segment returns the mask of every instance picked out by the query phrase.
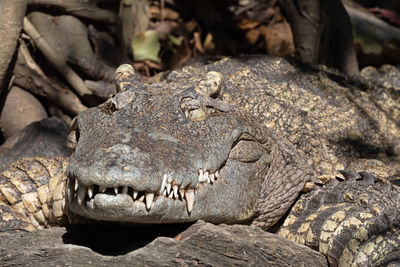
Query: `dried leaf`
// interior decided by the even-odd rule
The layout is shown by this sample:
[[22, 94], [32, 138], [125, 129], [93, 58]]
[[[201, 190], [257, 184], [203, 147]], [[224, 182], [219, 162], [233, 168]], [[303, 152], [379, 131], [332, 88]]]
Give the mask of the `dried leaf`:
[[173, 20], [177, 20], [179, 17], [179, 13], [169, 8], [164, 8], [162, 11], [162, 15], [163, 19]]
[[263, 26], [259, 27], [259, 31], [264, 35], [266, 43], [266, 49], [269, 55], [282, 56], [286, 56], [290, 55], [294, 53], [294, 45], [293, 38], [290, 26], [286, 21], [267, 26]]
[[260, 23], [260, 21], [256, 21], [248, 19], [243, 19], [237, 24], [239, 25], [237, 25], [239, 29], [246, 30], [252, 29], [257, 27]]
[[204, 53], [205, 52], [202, 44], [201, 41], [200, 33], [198, 32], [194, 32], [194, 41], [195, 47], [200, 53]]
[[203, 45], [204, 49], [208, 52], [212, 52], [215, 48], [215, 45], [213, 41], [213, 37], [212, 33], [207, 33], [207, 34], [204, 41]]
[[194, 20], [190, 20], [192, 21], [187, 22], [185, 25], [186, 28], [189, 33], [191, 33], [195, 30], [198, 25], [198, 23]]
[[147, 59], [157, 62], [160, 62], [160, 59], [158, 58], [158, 54], [160, 50], [160, 45], [158, 37], [158, 32], [154, 30], [149, 30], [139, 34], [132, 39], [132, 46], [134, 58], [135, 61], [139, 61]]
[[259, 30], [255, 29], [252, 29], [246, 32], [246, 38], [249, 43], [253, 45], [258, 41], [260, 34]]

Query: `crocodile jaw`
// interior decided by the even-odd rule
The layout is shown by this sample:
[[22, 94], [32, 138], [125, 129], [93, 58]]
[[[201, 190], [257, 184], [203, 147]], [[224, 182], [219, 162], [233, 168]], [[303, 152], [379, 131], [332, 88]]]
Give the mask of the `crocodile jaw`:
[[[254, 163], [245, 163], [229, 160], [222, 168], [214, 173], [208, 174], [208, 178], [204, 171], [199, 171], [199, 182], [195, 188], [180, 189], [171, 184], [167, 174], [163, 180], [160, 189], [156, 192], [138, 192], [127, 186], [121, 186], [113, 188], [101, 187], [97, 185], [85, 186], [75, 179], [68, 179], [66, 199], [71, 211], [84, 217], [99, 220], [138, 223], [172, 223], [191, 222], [201, 219], [216, 223], [231, 223], [245, 221], [254, 215], [258, 202], [258, 194], [245, 194], [258, 188], [256, 180], [253, 176], [243, 180], [245, 174], [234, 170], [239, 164], [242, 170], [248, 171], [254, 168]], [[254, 176], [254, 172], [248, 174]]]

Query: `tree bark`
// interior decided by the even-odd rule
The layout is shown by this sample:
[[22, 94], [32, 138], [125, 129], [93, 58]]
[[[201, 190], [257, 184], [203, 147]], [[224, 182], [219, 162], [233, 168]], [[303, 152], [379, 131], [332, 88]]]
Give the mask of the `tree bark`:
[[93, 94], [87, 89], [85, 84], [83, 80], [69, 67], [64, 59], [64, 56], [58, 54], [54, 49], [40, 33], [36, 29], [29, 20], [25, 16], [23, 26], [24, 31], [34, 40], [35, 44], [38, 48], [43, 54], [46, 58], [54, 67], [68, 82], [73, 88], [80, 97]]
[[292, 29], [296, 51], [295, 53], [297, 58], [304, 62], [312, 64], [318, 64], [318, 56], [320, 44], [320, 38], [322, 31], [322, 27], [320, 1], [316, 0], [311, 1], [307, 0], [285, 0], [285, 12]]
[[292, 28], [296, 50], [296, 57], [304, 62], [312, 64], [324, 64], [338, 69], [349, 74], [359, 74], [358, 64], [354, 47], [350, 20], [340, 0], [285, 0], [284, 3], [286, 14]]
[[5, 98], [8, 92], [9, 83], [16, 58], [16, 50], [18, 38], [22, 28], [23, 18], [25, 14], [27, 5], [26, 0], [2, 0], [0, 3], [0, 39], [1, 43], [0, 56], [0, 110], [2, 109]]
[[28, 0], [28, 3], [32, 5], [46, 5], [55, 6], [63, 9], [67, 12], [75, 16], [106, 23], [119, 23], [119, 19], [118, 15], [111, 11], [106, 9], [99, 8], [96, 3], [103, 2], [115, 2], [118, 0], [92, 0], [88, 1], [76, 0]]

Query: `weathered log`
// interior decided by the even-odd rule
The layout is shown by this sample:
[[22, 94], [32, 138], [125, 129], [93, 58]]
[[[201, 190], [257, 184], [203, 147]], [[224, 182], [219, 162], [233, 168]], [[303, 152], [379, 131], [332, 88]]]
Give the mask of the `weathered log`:
[[75, 16], [107, 23], [119, 23], [119, 18], [117, 14], [109, 10], [99, 8], [96, 3], [105, 2], [116, 2], [116, 0], [93, 0], [89, 1], [73, 0], [67, 0], [69, 1], [61, 0], [28, 0], [28, 4], [35, 5], [48, 5], [58, 7]]
[[265, 232], [258, 228], [240, 225], [222, 225], [218, 226], [199, 221], [174, 238], [154, 235], [154, 229], [123, 230], [119, 227], [102, 229], [95, 226], [76, 226], [68, 228], [54, 228], [28, 233], [20, 233], [0, 237], [0, 266], [26, 265], [28, 263], [34, 266], [47, 264], [56, 265], [84, 266], [88, 265], [99, 266], [310, 266], [327, 266], [327, 261], [321, 254], [306, 247], [290, 241], [277, 235]]
[[67, 64], [63, 57], [59, 55], [35, 28], [26, 16], [24, 19], [23, 28], [26, 33], [30, 36], [36, 45], [46, 58], [55, 68], [70, 84], [78, 94], [80, 96], [91, 95], [91, 93], [86, 87], [84, 82]]
[[89, 90], [90, 90], [96, 95], [102, 98], [106, 99], [115, 94], [116, 94], [116, 88], [114, 83], [100, 81], [96, 81], [86, 80], [85, 82]]
[[353, 42], [350, 20], [340, 0], [335, 0], [323, 1], [315, 0], [311, 1], [307, 0], [285, 0], [285, 11], [292, 28], [296, 50], [296, 56], [302, 61], [313, 64], [324, 64], [338, 69], [343, 72], [351, 74], [355, 74], [359, 73], [357, 59]]
[[30, 55], [29, 52], [23, 43], [21, 43], [21, 49], [15, 69], [15, 75], [13, 83], [28, 91], [41, 96], [47, 99], [54, 104], [71, 114], [76, 115], [87, 108], [82, 104], [80, 100], [73, 92], [66, 88], [61, 87], [58, 83], [50, 81], [40, 68], [34, 61]]
[[0, 111], [2, 108], [7, 92], [8, 92], [9, 82], [11, 78], [13, 66], [12, 61], [16, 59], [15, 51], [16, 51], [18, 37], [21, 31], [23, 18], [25, 14], [27, 5], [26, 0], [9, 0], [5, 1], [0, 1], [0, 38], [1, 42], [0, 57]]
[[400, 47], [400, 29], [392, 26], [388, 23], [378, 18], [367, 10], [359, 6], [352, 2], [348, 1], [344, 1], [345, 8], [350, 17], [353, 27], [358, 31], [362, 32], [379, 39], [395, 45]]

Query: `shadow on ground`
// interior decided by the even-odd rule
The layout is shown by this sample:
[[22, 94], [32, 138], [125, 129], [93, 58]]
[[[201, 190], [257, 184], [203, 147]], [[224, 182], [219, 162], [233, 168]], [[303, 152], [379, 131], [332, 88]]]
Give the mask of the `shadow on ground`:
[[162, 236], [172, 238], [176, 236], [187, 229], [191, 224], [187, 223], [187, 224], [141, 225], [133, 226], [109, 225], [105, 226], [93, 225], [71, 225], [66, 227], [67, 232], [62, 237], [65, 244], [73, 244], [87, 247], [96, 252], [102, 255], [116, 256], [125, 254], [145, 246], [158, 237]]

